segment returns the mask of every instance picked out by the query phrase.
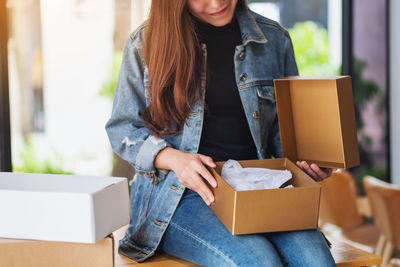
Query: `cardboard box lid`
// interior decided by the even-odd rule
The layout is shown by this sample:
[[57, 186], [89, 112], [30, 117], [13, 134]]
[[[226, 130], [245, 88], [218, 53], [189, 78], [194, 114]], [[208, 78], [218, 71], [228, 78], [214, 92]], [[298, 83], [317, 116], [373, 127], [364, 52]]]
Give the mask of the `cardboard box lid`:
[[349, 168], [359, 165], [359, 157], [352, 88], [351, 76], [315, 77], [308, 77], [293, 76], [274, 80], [277, 108], [283, 155], [293, 161], [304, 160], [310, 163], [315, 163], [322, 167], [343, 168]]

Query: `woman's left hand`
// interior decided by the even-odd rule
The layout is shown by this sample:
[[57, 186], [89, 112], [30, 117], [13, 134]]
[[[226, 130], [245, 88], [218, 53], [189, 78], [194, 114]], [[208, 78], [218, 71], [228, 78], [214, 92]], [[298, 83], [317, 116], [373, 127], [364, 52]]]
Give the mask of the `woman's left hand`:
[[310, 165], [305, 161], [297, 161], [296, 163], [298, 167], [299, 167], [303, 170], [316, 181], [321, 181], [331, 176], [332, 172], [336, 170], [337, 169], [329, 168], [321, 168], [316, 164], [314, 164], [314, 163]]

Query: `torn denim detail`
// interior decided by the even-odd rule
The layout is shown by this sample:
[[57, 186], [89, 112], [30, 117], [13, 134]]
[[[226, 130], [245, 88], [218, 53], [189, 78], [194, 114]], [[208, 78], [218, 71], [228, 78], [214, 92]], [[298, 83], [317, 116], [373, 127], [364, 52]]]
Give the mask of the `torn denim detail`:
[[122, 141], [121, 143], [124, 144], [129, 147], [133, 145], [136, 145], [137, 143], [136, 141], [132, 141], [128, 138], [130, 137], [125, 137]]

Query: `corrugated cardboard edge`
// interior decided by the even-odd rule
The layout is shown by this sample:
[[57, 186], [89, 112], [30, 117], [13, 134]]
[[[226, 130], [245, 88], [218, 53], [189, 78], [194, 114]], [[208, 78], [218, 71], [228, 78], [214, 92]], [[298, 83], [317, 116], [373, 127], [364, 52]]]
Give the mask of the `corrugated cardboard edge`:
[[296, 164], [289, 159], [287, 158], [285, 158], [285, 164], [286, 168], [288, 168], [287, 166], [288, 164], [292, 164], [294, 167], [299, 169], [311, 179], [317, 184], [319, 185], [319, 196], [317, 209], [315, 221], [316, 221], [315, 229], [319, 228], [318, 227], [319, 219], [320, 208], [321, 202], [322, 188], [321, 184], [317, 182], [311, 177], [303, 170], [298, 167], [297, 164]]
[[236, 233], [236, 227], [237, 229], [236, 224], [237, 210], [236, 206], [237, 208], [237, 191], [234, 192], [234, 197], [233, 212], [233, 216], [232, 220], [233, 218], [232, 227], [232, 234], [235, 235]]
[[[210, 172], [214, 177], [217, 181], [218, 184], [218, 180], [226, 187], [231, 189], [229, 193], [233, 196], [229, 198], [232, 199], [233, 204], [231, 208], [231, 212], [227, 215], [223, 216], [222, 218], [218, 217], [218, 218], [225, 227], [232, 233], [234, 231], [235, 225], [234, 227], [235, 221], [235, 214], [236, 200], [237, 198], [235, 190], [220, 176], [216, 170], [217, 167], [218, 169], [219, 162], [216, 162], [217, 166], [216, 168], [213, 168], [207, 167]], [[215, 211], [220, 209], [220, 207], [221, 203], [215, 203], [211, 204], [210, 208], [214, 213]], [[218, 191], [219, 189], [219, 185], [215, 189], [210, 186], [209, 186], [211, 190], [213, 193]], [[223, 166], [219, 166], [221, 169], [222, 167]]]
[[343, 147], [345, 151], [343, 151], [345, 156], [344, 161], [344, 167], [347, 168], [358, 166], [360, 163], [358, 147], [358, 143], [357, 132], [353, 130], [353, 125], [356, 125], [354, 106], [354, 101], [353, 97], [351, 77], [349, 76], [344, 76], [337, 80], [337, 89], [338, 98], [342, 101], [339, 101], [339, 108], [342, 131], [342, 137]]
[[319, 189], [319, 193], [318, 208], [316, 220], [316, 224], [315, 229], [319, 228], [318, 227], [319, 219], [320, 208], [321, 202], [322, 189], [322, 185]]
[[[334, 85], [336, 89], [335, 92], [336, 94], [337, 106], [339, 113], [339, 121], [340, 133], [339, 131], [340, 136], [340, 140], [342, 151], [342, 166], [338, 167], [341, 168], [345, 168], [346, 164], [345, 157], [346, 159], [345, 152], [344, 143], [343, 124], [343, 120], [342, 115], [340, 111], [341, 106], [343, 106], [344, 105], [340, 105], [341, 97], [340, 93], [338, 92], [342, 89], [340, 87], [341, 85], [339, 81], [338, 83], [339, 77], [338, 79], [334, 80], [333, 81]], [[341, 79], [343, 79], [343, 77], [339, 78]], [[336, 166], [331, 166], [334, 167]]]
[[[277, 111], [278, 121], [280, 132], [280, 138], [281, 142], [282, 154], [293, 161], [297, 161], [297, 147], [295, 137], [295, 130], [293, 126], [292, 106], [290, 92], [290, 85], [291, 81], [283, 79], [275, 79], [274, 82], [276, 100], [276, 105]], [[283, 97], [288, 101], [286, 102], [277, 101]], [[286, 109], [289, 112], [281, 112]], [[282, 84], [279, 87], [278, 84]], [[281, 86], [284, 85], [284, 87]]]

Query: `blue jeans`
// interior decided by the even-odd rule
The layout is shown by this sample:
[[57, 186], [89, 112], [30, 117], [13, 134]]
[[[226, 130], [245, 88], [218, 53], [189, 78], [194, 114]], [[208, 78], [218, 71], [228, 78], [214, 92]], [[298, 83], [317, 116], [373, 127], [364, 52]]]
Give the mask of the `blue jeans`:
[[196, 192], [187, 189], [167, 229], [160, 246], [164, 252], [203, 266], [271, 266], [322, 267], [336, 266], [326, 242], [319, 230], [311, 230], [243, 235], [235, 236], [230, 233]]

